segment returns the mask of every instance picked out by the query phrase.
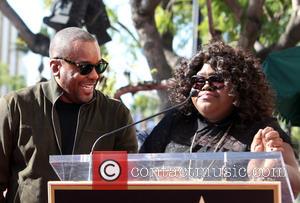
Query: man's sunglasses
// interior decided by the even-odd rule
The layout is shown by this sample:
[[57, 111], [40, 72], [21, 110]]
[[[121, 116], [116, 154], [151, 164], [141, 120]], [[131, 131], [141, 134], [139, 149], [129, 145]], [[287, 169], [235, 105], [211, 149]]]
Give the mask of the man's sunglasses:
[[63, 60], [68, 63], [72, 65], [74, 65], [79, 68], [79, 73], [82, 75], [86, 75], [92, 72], [93, 68], [95, 68], [96, 72], [99, 74], [103, 73], [106, 69], [108, 65], [108, 62], [103, 59], [100, 60], [97, 64], [81, 63], [77, 63], [75, 62], [62, 57], [56, 57], [52, 59], [58, 59]]
[[195, 75], [191, 77], [192, 84], [194, 89], [201, 90], [203, 90], [202, 89], [206, 83], [206, 80], [210, 86], [215, 90], [218, 90], [224, 88], [224, 78], [222, 76], [218, 75], [212, 75], [207, 78], [204, 77], [199, 75]]

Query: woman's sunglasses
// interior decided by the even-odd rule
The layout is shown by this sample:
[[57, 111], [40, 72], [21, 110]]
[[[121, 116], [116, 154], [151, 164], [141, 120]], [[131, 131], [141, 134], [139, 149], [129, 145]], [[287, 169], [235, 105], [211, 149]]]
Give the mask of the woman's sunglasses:
[[224, 78], [222, 76], [218, 75], [212, 75], [207, 78], [204, 77], [199, 75], [195, 75], [191, 77], [192, 84], [194, 89], [201, 90], [203, 90], [202, 89], [206, 83], [206, 82], [215, 90], [219, 90], [223, 88], [224, 88]]
[[82, 75], [86, 75], [92, 72], [93, 68], [95, 68], [96, 72], [99, 74], [103, 73], [106, 69], [108, 65], [108, 62], [103, 59], [100, 60], [97, 64], [83, 63], [77, 63], [75, 62], [62, 57], [56, 57], [52, 59], [58, 59], [63, 60], [68, 63], [72, 65], [75, 65], [78, 69], [79, 67], [79, 73]]

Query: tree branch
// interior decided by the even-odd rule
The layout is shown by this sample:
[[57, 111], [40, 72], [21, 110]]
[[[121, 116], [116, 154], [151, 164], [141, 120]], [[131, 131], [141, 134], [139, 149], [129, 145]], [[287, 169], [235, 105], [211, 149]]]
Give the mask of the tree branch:
[[299, 30], [300, 32], [300, 8], [299, 3], [298, 5], [293, 7], [293, 11], [291, 15], [290, 19], [286, 27], [286, 28], [285, 32], [281, 35], [277, 43], [274, 48], [275, 50], [279, 50], [295, 46], [298, 43], [300, 39]]
[[[151, 70], [154, 81], [159, 82], [163, 80], [171, 77], [172, 70], [167, 61], [164, 53], [163, 44], [155, 23], [154, 15], [154, 11], [157, 6], [160, 2], [160, 0], [130, 0], [131, 5], [132, 19], [135, 27], [139, 36], [140, 42], [142, 46], [144, 54], [147, 60], [149, 66]], [[158, 91], [159, 96], [162, 102], [162, 107], [168, 106], [168, 97], [165, 91]]]
[[20, 36], [27, 44], [32, 52], [40, 54], [44, 56], [48, 56], [48, 49], [50, 41], [48, 37], [41, 34], [35, 34], [30, 31], [32, 30], [30, 30], [19, 16], [11, 7], [6, 0], [0, 0], [0, 10], [10, 21], [15, 27], [18, 31]]
[[[159, 82], [164, 79], [171, 77], [171, 69], [167, 62], [164, 54], [163, 49], [161, 38], [156, 27], [154, 16], [154, 11], [159, 2], [158, 0], [153, 1], [143, 0], [131, 0], [132, 16], [133, 21], [138, 33], [140, 41], [150, 69], [157, 69], [157, 71], [152, 75], [155, 80]], [[144, 7], [148, 4], [148, 8]]]
[[297, 45], [297, 44], [300, 40], [300, 34], [299, 36], [300, 26], [300, 0], [294, 0], [293, 3], [293, 11], [290, 18], [285, 30], [285, 31], [280, 37], [277, 43], [270, 46], [264, 49], [263, 49], [257, 53], [257, 56], [262, 59], [265, 59], [268, 54], [272, 51], [276, 50], [280, 50], [292, 47]]
[[234, 0], [225, 0], [225, 2], [227, 5], [229, 9], [231, 9], [237, 22], [240, 23], [241, 18], [243, 13], [243, 10], [238, 1]]
[[165, 90], [169, 88], [171, 84], [170, 82], [166, 80], [167, 81], [162, 81], [161, 83], [149, 82], [140, 83], [136, 85], [130, 85], [123, 87], [122, 87], [116, 91], [115, 95], [114, 93], [114, 98], [120, 100], [120, 98], [123, 94], [130, 93], [134, 94], [137, 92], [142, 91], [159, 90]]
[[261, 16], [262, 18], [264, 0], [250, 0], [249, 3], [243, 28], [238, 45], [243, 48], [249, 50], [251, 50], [259, 34], [261, 27]]
[[[117, 24], [119, 24], [132, 38], [137, 44], [140, 48], [141, 46], [141, 45], [139, 41], [138, 41], [134, 35], [124, 24], [119, 21], [117, 21]], [[115, 28], [113, 29], [117, 30], [119, 33], [120, 31]]]
[[138, 12], [140, 15], [144, 15], [154, 13], [155, 8], [156, 8], [161, 1], [162, 0], [131, 0], [131, 3], [132, 7], [135, 3], [135, 6], [134, 7], [138, 8]]
[[167, 61], [169, 65], [172, 69], [172, 70], [176, 70], [175, 69], [179, 63], [180, 62], [180, 58], [182, 58], [176, 54], [172, 51], [171, 51], [168, 49], [164, 49], [164, 53]]
[[211, 0], [206, 0], [206, 3], [208, 15], [208, 21], [209, 31], [213, 39], [214, 37], [215, 39], [215, 32], [213, 20], [212, 13], [211, 4]]

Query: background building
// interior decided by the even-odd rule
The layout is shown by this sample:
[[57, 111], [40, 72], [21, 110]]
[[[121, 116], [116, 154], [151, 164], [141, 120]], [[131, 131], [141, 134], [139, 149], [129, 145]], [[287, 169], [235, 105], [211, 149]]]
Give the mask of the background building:
[[5, 76], [6, 68], [8, 69], [8, 74], [13, 77], [18, 76], [25, 75], [26, 71], [21, 69], [21, 65], [20, 67], [22, 57], [24, 54], [20, 51], [17, 48], [16, 43], [18, 35], [18, 33], [16, 29], [15, 28], [5, 16], [0, 12], [0, 61], [1, 67], [0, 65], [1, 70], [0, 81], [0, 96], [4, 94], [5, 94], [12, 89], [12, 85], [8, 85], [9, 81], [7, 77]]

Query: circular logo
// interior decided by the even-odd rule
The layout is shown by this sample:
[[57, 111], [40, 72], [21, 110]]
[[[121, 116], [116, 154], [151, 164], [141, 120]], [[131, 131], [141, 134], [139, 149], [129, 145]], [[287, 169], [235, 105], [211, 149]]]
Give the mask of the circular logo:
[[106, 160], [102, 162], [99, 168], [99, 173], [102, 178], [107, 181], [113, 181], [119, 178], [119, 177], [121, 173], [121, 168], [118, 162], [117, 162], [113, 160]]

